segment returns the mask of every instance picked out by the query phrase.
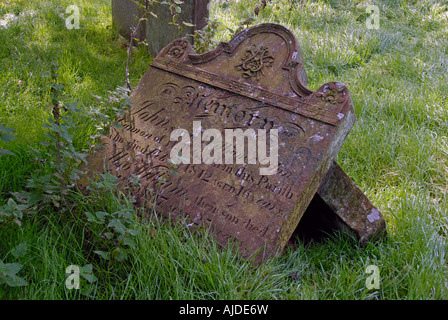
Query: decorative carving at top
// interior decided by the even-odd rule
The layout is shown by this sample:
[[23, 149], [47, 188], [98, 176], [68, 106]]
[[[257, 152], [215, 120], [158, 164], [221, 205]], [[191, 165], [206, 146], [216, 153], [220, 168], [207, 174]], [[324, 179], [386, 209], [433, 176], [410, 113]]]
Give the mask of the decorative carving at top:
[[188, 47], [188, 43], [186, 40], [182, 39], [177, 39], [170, 48], [167, 54], [169, 58], [180, 59], [182, 56], [186, 51]]
[[263, 73], [264, 67], [270, 67], [274, 60], [274, 56], [271, 54], [268, 46], [264, 46], [262, 45], [258, 47], [254, 44], [246, 50], [239, 64], [234, 67], [239, 71], [243, 71], [242, 76], [245, 78], [250, 78], [255, 77], [257, 81]]

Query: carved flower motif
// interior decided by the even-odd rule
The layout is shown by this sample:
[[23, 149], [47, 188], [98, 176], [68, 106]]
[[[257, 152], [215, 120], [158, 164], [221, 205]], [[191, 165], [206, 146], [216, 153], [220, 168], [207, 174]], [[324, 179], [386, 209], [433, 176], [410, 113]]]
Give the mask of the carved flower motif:
[[255, 44], [248, 48], [239, 64], [235, 66], [236, 69], [243, 71], [242, 77], [248, 78], [255, 77], [258, 81], [263, 72], [263, 68], [266, 66], [271, 66], [274, 60], [274, 56], [269, 52], [269, 48], [266, 46], [261, 46], [257, 48]]
[[316, 92], [316, 96], [319, 97], [324, 102], [332, 104], [336, 104], [341, 102], [345, 98], [346, 94], [346, 88], [342, 83], [336, 82], [331, 82], [321, 88]]
[[167, 55], [173, 58], [177, 59], [181, 57], [185, 52], [187, 48], [187, 43], [185, 40], [179, 39], [181, 40], [177, 40], [169, 50]]

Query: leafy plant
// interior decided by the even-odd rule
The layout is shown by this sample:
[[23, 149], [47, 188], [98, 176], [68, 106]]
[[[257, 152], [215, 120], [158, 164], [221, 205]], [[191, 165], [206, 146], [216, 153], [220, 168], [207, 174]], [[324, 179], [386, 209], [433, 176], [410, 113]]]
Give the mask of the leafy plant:
[[17, 275], [22, 268], [22, 265], [18, 263], [7, 263], [5, 264], [0, 258], [0, 285], [5, 284], [11, 287], [27, 286], [27, 282], [22, 278]]
[[91, 263], [80, 268], [80, 275], [90, 284], [95, 282], [99, 279], [94, 275], [93, 271], [93, 267]]
[[27, 204], [18, 204], [14, 199], [10, 198], [9, 198], [6, 204], [1, 207], [0, 208], [0, 223], [4, 223], [6, 224], [12, 221], [18, 225], [21, 226], [21, 220], [23, 217], [23, 213], [30, 208]]
[[85, 213], [89, 222], [95, 225], [103, 227], [101, 231], [97, 233], [100, 239], [102, 239], [101, 244], [102, 250], [93, 251], [102, 258], [106, 260], [124, 261], [128, 256], [127, 250], [130, 248], [135, 249], [135, 238], [138, 234], [138, 232], [133, 226], [137, 223], [134, 219], [135, 213], [133, 210], [124, 210], [111, 213], [100, 211], [94, 213], [88, 212]]
[[[1, 123], [0, 126], [0, 140], [5, 141], [3, 142], [8, 142], [16, 138], [14, 135], [8, 134], [10, 133], [15, 130], [15, 129], [4, 127]], [[15, 155], [11, 151], [3, 149], [0, 148], [0, 156], [5, 155]]]
[[113, 91], [109, 91], [107, 98], [95, 95], [93, 95], [97, 100], [96, 104], [89, 109], [86, 113], [89, 117], [95, 118], [96, 127], [98, 134], [90, 137], [95, 140], [103, 135], [107, 135], [111, 126], [119, 128], [123, 128], [123, 126], [117, 122], [118, 118], [124, 115], [127, 110], [133, 105], [130, 96], [131, 91], [125, 87], [119, 86]]
[[215, 19], [208, 19], [208, 24], [204, 28], [200, 30], [196, 30], [193, 36], [194, 42], [194, 48], [197, 53], [204, 53], [214, 48], [220, 42], [214, 38], [214, 37], [218, 30], [220, 23]]
[[[160, 4], [169, 6], [169, 9], [172, 16], [172, 21], [168, 23], [171, 24], [176, 25], [180, 30], [182, 27], [182, 23], [179, 23], [179, 16], [182, 12], [182, 10], [181, 6], [184, 2], [180, 0], [170, 0], [168, 1], [164, 0], [166, 1], [161, 1]], [[190, 24], [184, 22], [183, 24], [189, 25]]]
[[42, 167], [40, 171], [28, 180], [25, 191], [18, 192], [13, 194], [16, 198], [30, 207], [38, 205], [43, 205], [51, 203], [57, 209], [64, 210], [62, 203], [70, 190], [75, 186], [75, 182], [80, 178], [81, 171], [78, 168], [82, 162], [87, 163], [86, 158], [87, 154], [82, 153], [76, 150], [73, 144], [73, 137], [70, 131], [76, 127], [72, 119], [73, 114], [80, 111], [75, 103], [70, 104], [61, 102], [65, 86], [57, 82], [57, 76], [56, 71], [59, 66], [53, 62], [51, 75], [52, 81], [50, 84], [51, 88], [50, 99], [51, 97], [52, 115], [43, 126], [49, 130], [45, 134], [48, 140], [40, 143], [47, 148], [43, 150], [38, 150], [34, 149], [32, 152], [39, 163], [46, 164], [46, 168]]

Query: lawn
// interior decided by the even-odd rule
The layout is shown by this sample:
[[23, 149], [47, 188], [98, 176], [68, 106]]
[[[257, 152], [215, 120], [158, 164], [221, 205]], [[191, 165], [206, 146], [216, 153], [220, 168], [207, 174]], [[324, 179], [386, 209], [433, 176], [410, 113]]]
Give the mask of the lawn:
[[[5, 135], [0, 148], [14, 153], [0, 156], [0, 299], [318, 299], [379, 300], [448, 299], [447, 237], [448, 229], [448, 1], [427, 1], [271, 0], [256, 16], [252, 13], [259, 0], [211, 0], [210, 18], [219, 24], [214, 39], [227, 41], [245, 20], [250, 25], [266, 22], [281, 23], [294, 33], [304, 56], [309, 88], [314, 90], [329, 81], [341, 81], [350, 89], [357, 120], [337, 157], [338, 162], [381, 212], [386, 220], [388, 238], [361, 248], [346, 234], [336, 234], [320, 243], [301, 244], [256, 267], [238, 258], [230, 248], [221, 249], [205, 229], [193, 234], [183, 223], [171, 225], [157, 219], [141, 221], [129, 197], [114, 187], [113, 179], [108, 176], [97, 182], [88, 196], [64, 184], [61, 192], [58, 155], [73, 160], [62, 162], [76, 176], [76, 168], [102, 131], [125, 104], [127, 44], [113, 30], [110, 0], [0, 1], [0, 125]], [[133, 49], [130, 61], [130, 83], [134, 88], [153, 59], [143, 43]], [[66, 270], [70, 265], [82, 267], [80, 289], [70, 290], [66, 285]], [[65, 24], [66, 8], [73, 3], [80, 8], [80, 28], [68, 30]], [[61, 109], [63, 102], [74, 108], [69, 118], [60, 118], [66, 128], [56, 133], [54, 109], [56, 104], [63, 115], [70, 115]], [[379, 10], [379, 29], [368, 29], [366, 23], [370, 18], [365, 9], [373, 3]], [[365, 269], [370, 265], [378, 266], [380, 283], [377, 289], [366, 285], [369, 275]], [[61, 154], [56, 147], [62, 140], [65, 144]], [[19, 201], [25, 198], [34, 203], [29, 206]]]

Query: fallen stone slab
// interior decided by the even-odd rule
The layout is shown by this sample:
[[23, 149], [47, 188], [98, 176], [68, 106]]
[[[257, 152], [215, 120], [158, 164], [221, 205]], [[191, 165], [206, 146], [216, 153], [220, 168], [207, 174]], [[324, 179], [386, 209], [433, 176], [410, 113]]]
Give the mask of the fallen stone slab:
[[362, 247], [368, 243], [381, 239], [387, 235], [385, 219], [381, 213], [371, 202], [362, 191], [343, 170], [335, 161], [332, 165], [307, 209], [292, 236], [290, 240], [291, 245], [297, 239], [307, 243], [311, 240], [315, 240], [319, 241], [338, 231], [342, 231], [354, 237]]

